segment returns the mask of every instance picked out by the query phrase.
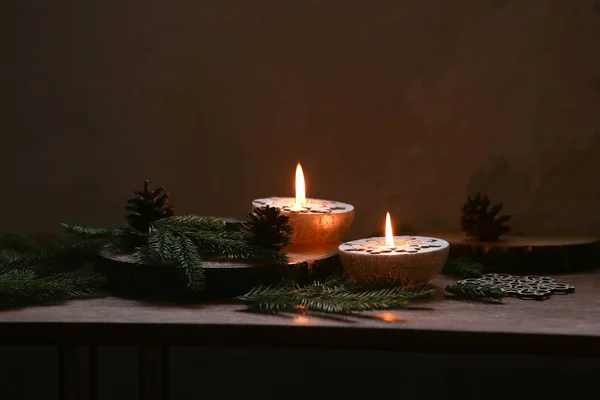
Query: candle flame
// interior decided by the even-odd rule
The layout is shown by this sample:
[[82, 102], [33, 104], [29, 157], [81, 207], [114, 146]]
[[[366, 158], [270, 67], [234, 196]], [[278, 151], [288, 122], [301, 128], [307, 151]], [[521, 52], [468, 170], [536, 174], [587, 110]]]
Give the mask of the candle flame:
[[296, 196], [296, 201], [295, 206], [298, 207], [304, 206], [306, 204], [305, 183], [303, 171], [300, 163], [298, 163], [296, 170], [295, 184]]
[[385, 238], [385, 245], [391, 247], [395, 247], [394, 243], [392, 227], [390, 214], [391, 213], [387, 212], [386, 217]]

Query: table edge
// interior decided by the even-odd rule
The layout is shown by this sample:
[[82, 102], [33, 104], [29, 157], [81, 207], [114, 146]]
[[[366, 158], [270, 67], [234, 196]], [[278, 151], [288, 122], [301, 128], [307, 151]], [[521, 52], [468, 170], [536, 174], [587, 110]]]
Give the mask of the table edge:
[[524, 354], [536, 355], [600, 357], [600, 336], [569, 334], [550, 334], [534, 333], [438, 330], [316, 326], [202, 324], [122, 323], [42, 322], [1, 322], [0, 327], [0, 345], [131, 345], [136, 346], [147, 345], [212, 347], [293, 348], [399, 351], [433, 353]]

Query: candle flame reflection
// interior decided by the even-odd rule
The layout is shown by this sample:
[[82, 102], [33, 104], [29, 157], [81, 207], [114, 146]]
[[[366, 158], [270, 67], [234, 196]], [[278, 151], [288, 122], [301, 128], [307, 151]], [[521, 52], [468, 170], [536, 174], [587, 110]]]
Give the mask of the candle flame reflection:
[[307, 317], [303, 316], [297, 316], [295, 317], [294, 317], [293, 321], [295, 324], [304, 325], [309, 323], [309, 319]]
[[392, 227], [390, 214], [391, 213], [387, 212], [386, 217], [385, 238], [385, 245], [389, 247], [393, 247], [395, 246], [394, 241]]
[[399, 320], [395, 315], [389, 312], [385, 313], [383, 313], [380, 317], [383, 321], [388, 322], [398, 322]]
[[294, 209], [298, 209], [306, 204], [305, 182], [304, 177], [303, 171], [300, 163], [297, 164], [295, 181], [296, 199], [295, 203], [293, 206]]

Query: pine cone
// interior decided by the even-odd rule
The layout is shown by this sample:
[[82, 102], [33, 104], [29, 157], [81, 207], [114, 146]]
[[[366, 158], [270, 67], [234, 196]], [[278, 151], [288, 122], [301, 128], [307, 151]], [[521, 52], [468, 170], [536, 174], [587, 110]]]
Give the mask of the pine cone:
[[249, 213], [247, 217], [247, 221], [242, 225], [242, 231], [252, 240], [265, 246], [279, 250], [292, 242], [292, 237], [293, 227], [288, 224], [290, 217], [280, 214], [280, 208], [266, 206], [263, 208], [255, 208], [253, 212]]
[[477, 193], [473, 200], [469, 196], [462, 209], [461, 225], [461, 229], [466, 232], [467, 236], [476, 238], [482, 241], [491, 241], [496, 240], [502, 235], [510, 231], [510, 227], [503, 225], [512, 218], [509, 215], [497, 216], [504, 204], [499, 204], [495, 205], [488, 210], [490, 205], [490, 201], [487, 196]]
[[145, 180], [143, 191], [135, 191], [136, 196], [128, 200], [126, 210], [128, 213], [126, 219], [130, 227], [142, 232], [148, 232], [151, 223], [157, 220], [164, 218], [175, 216], [174, 206], [168, 204], [170, 193], [164, 192], [164, 186], [152, 191], [148, 189], [149, 180]]

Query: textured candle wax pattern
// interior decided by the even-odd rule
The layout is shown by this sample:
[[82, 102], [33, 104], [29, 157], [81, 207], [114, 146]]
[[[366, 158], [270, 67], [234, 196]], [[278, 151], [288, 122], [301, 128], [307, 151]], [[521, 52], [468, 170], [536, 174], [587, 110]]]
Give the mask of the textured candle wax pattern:
[[315, 199], [307, 199], [306, 203], [299, 206], [295, 206], [295, 198], [287, 197], [288, 198], [272, 197], [268, 198], [257, 199], [253, 201], [253, 208], [270, 206], [279, 208], [283, 214], [289, 216], [289, 223], [293, 226], [294, 230], [292, 236], [293, 244], [303, 245], [310, 244], [338, 243], [350, 228], [354, 218], [354, 208], [352, 205], [334, 201]]
[[393, 254], [404, 253], [413, 254], [422, 252], [426, 249], [436, 249], [444, 246], [441, 240], [433, 238], [415, 237], [394, 237], [394, 246], [387, 246], [385, 242], [385, 238], [371, 238], [345, 243], [340, 246], [340, 250], [342, 250], [350, 252], [375, 254]]
[[345, 243], [339, 246], [339, 256], [346, 272], [358, 282], [367, 282], [379, 279], [395, 281], [403, 285], [414, 285], [427, 283], [441, 271], [446, 262], [449, 251], [449, 246], [447, 242], [441, 239], [415, 236], [395, 236], [394, 241], [394, 246], [386, 246], [385, 237], [363, 239]]
[[271, 197], [273, 198], [255, 199], [254, 203], [264, 206], [268, 206], [280, 208], [281, 210], [290, 212], [307, 213], [336, 213], [353, 210], [352, 206], [340, 202], [317, 199], [307, 199], [306, 203], [296, 207], [295, 204], [295, 198], [285, 198]]

